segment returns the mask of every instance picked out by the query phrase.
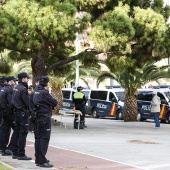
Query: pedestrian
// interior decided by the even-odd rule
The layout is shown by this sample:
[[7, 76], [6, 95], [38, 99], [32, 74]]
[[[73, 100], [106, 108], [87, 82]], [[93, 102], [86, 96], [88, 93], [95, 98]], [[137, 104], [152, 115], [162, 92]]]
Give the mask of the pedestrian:
[[49, 82], [49, 78], [46, 76], [41, 76], [39, 79], [39, 84], [35, 90], [33, 97], [33, 100], [34, 104], [38, 109], [37, 114], [37, 144], [35, 149], [36, 151], [36, 165], [42, 167], [48, 168], [53, 167], [53, 165], [49, 163], [50, 162], [46, 159], [46, 155], [48, 148], [49, 142], [51, 134], [51, 125], [52, 107], [53, 109], [56, 105], [57, 107], [57, 100], [52, 97], [47, 89], [50, 89], [48, 88]]
[[18, 134], [19, 148], [19, 149], [14, 151], [13, 154], [13, 159], [24, 160], [29, 160], [33, 159], [31, 157], [27, 157], [25, 154], [26, 140], [28, 132], [29, 110], [29, 106], [28, 87], [28, 83], [29, 77], [27, 73], [26, 72], [22, 72], [18, 74], [18, 81], [19, 81], [16, 87], [14, 88], [12, 96], [12, 103], [14, 107], [15, 111], [16, 127], [16, 133]]
[[155, 126], [156, 127], [160, 127], [159, 117], [160, 107], [161, 102], [160, 97], [157, 96], [157, 92], [153, 91], [152, 93], [151, 108], [151, 112], [154, 118]]
[[81, 123], [85, 126], [83, 127], [87, 127], [85, 124], [85, 109], [86, 101], [87, 101], [85, 96], [83, 92], [82, 93], [83, 88], [80, 86], [78, 87], [77, 88], [77, 93], [76, 91], [73, 95], [73, 101], [75, 104], [75, 109], [81, 111], [82, 115], [80, 117], [80, 123]]
[[[1, 135], [2, 141], [2, 156], [5, 156], [12, 155], [12, 150], [17, 149], [18, 147], [18, 140], [16, 132], [15, 119], [15, 117], [12, 104], [12, 98], [13, 86], [14, 88], [16, 78], [13, 76], [11, 76], [7, 78], [7, 84], [4, 84], [4, 86], [0, 91], [0, 107], [2, 108], [2, 112], [3, 118], [1, 128], [2, 126], [2, 137]], [[12, 127], [13, 132], [11, 136], [10, 143], [9, 140], [9, 132], [11, 129]], [[7, 145], [9, 141], [9, 145], [7, 147]]]

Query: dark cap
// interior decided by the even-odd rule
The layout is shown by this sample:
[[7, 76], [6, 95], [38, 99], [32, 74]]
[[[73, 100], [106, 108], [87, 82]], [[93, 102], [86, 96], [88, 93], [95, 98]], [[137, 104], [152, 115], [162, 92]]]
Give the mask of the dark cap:
[[17, 81], [17, 79], [13, 76], [9, 76], [8, 78], [7, 76], [7, 82], [12, 81], [10, 80]]
[[40, 77], [39, 78], [39, 84], [46, 84], [50, 81], [49, 80], [48, 76], [42, 76]]
[[40, 78], [39, 76], [36, 80], [36, 82], [39, 82]]
[[18, 74], [18, 79], [27, 78], [29, 79], [30, 78], [28, 74], [26, 72], [22, 72]]
[[0, 76], [0, 81], [4, 81], [8, 78], [6, 76]]
[[79, 86], [77, 87], [77, 91], [83, 90], [83, 87]]

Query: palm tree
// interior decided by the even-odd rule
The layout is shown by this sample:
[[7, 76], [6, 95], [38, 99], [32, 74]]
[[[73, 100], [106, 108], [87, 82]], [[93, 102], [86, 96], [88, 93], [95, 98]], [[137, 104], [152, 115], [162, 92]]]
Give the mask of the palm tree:
[[62, 94], [62, 90], [64, 79], [65, 78], [58, 78], [53, 76], [51, 77], [50, 78], [51, 94], [57, 101], [58, 103], [56, 107], [55, 106], [53, 114], [59, 114], [59, 110], [62, 106], [62, 99], [63, 101]]
[[125, 100], [123, 112], [124, 117], [124, 121], [132, 121], [136, 120], [137, 114], [137, 100], [135, 95], [137, 91], [138, 88], [141, 88], [141, 86], [151, 81], [155, 81], [161, 78], [170, 78], [170, 72], [167, 68], [170, 66], [168, 65], [160, 67], [156, 66], [153, 62], [152, 64], [146, 65], [141, 69], [136, 69], [134, 73], [133, 71], [133, 74], [127, 72], [109, 73], [105, 73], [100, 75], [97, 80], [97, 87], [104, 79], [108, 78], [115, 79], [121, 86], [125, 88]]
[[1, 53], [0, 54], [0, 73], [7, 75], [8, 75], [12, 72], [13, 68], [13, 64], [14, 64], [13, 60], [8, 57], [9, 51], [10, 50], [5, 50]]
[[[89, 85], [87, 81], [86, 82], [86, 78], [92, 78], [97, 79], [97, 78], [102, 72], [101, 73], [100, 69], [93, 67], [87, 68], [86, 66], [86, 68], [82, 65], [80, 65], [79, 69], [79, 73], [80, 77], [79, 77], [89, 88]], [[75, 67], [73, 68], [72, 69], [65, 78], [65, 82], [67, 79], [67, 81], [71, 81], [75, 80], [76, 76], [76, 74]]]
[[32, 75], [31, 61], [30, 60], [28, 61], [24, 60], [26, 61], [19, 62], [21, 63], [16, 63], [15, 66], [14, 70], [13, 70], [15, 74], [19, 73], [20, 72], [26, 72], [29, 74], [27, 75]]

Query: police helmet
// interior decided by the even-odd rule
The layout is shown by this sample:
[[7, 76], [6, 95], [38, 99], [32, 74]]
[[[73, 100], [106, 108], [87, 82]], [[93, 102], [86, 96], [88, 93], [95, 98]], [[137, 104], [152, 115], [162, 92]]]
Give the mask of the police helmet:
[[24, 78], [28, 78], [29, 79], [30, 78], [28, 74], [26, 72], [22, 72], [18, 74], [18, 79], [22, 80], [20, 79]]
[[6, 82], [7, 78], [6, 76], [0, 76], [0, 84], [4, 84]]
[[7, 76], [7, 82], [12, 81], [10, 80], [17, 81], [17, 79], [13, 76], [9, 76], [8, 78]]
[[49, 80], [48, 76], [43, 76], [39, 77], [39, 84], [43, 86], [46, 86], [48, 84]]

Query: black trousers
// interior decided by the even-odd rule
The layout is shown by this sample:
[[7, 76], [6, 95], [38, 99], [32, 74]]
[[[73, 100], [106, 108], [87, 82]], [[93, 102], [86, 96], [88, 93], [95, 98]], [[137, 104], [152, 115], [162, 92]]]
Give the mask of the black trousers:
[[18, 141], [17, 135], [16, 132], [15, 120], [15, 116], [14, 113], [12, 113], [7, 115], [5, 114], [3, 114], [2, 127], [1, 125], [2, 131], [2, 152], [5, 152], [6, 148], [7, 150], [7, 145], [9, 141], [10, 131], [11, 133], [11, 127], [13, 130], [13, 132], [11, 136], [10, 142], [8, 146], [8, 149], [13, 150], [14, 150], [15, 146], [17, 150], [17, 145], [16, 141]]
[[76, 110], [80, 110], [82, 113], [81, 117], [80, 115], [80, 120], [81, 122], [85, 122], [85, 110], [84, 105], [80, 104], [75, 104], [75, 108]]
[[23, 117], [23, 112], [22, 112], [19, 111], [15, 113], [16, 122], [14, 123], [16, 123], [16, 127], [15, 132], [18, 139], [19, 148], [18, 151], [16, 150], [12, 153], [16, 156], [25, 156], [25, 152], [26, 140], [28, 132], [29, 122], [28, 116], [26, 113]]
[[45, 156], [46, 156], [47, 151], [48, 149], [51, 133], [51, 118], [50, 114], [48, 115], [49, 114], [45, 115], [42, 115], [40, 114], [37, 120], [37, 125], [36, 136], [35, 151], [36, 149], [35, 155], [36, 157], [35, 162], [40, 164], [45, 163], [49, 162], [48, 161]]
[[[2, 147], [4, 141], [5, 141], [5, 144], [8, 145], [10, 135], [10, 131], [11, 131], [10, 127], [6, 127], [6, 131], [8, 131], [8, 134], [5, 139], [7, 140], [4, 140], [2, 139], [4, 138], [0, 137], [0, 150], [2, 150], [3, 145]], [[3, 136], [2, 135], [2, 126], [3, 114], [1, 110], [0, 113], [0, 136]]]
[[[2, 136], [2, 127], [1, 129], [2, 121], [2, 112], [0, 110], [0, 136]], [[2, 138], [0, 138], [0, 150], [2, 150]]]
[[37, 124], [37, 118], [34, 123], [34, 133], [35, 143], [34, 144], [35, 152], [34, 156], [35, 154], [35, 163], [38, 164], [39, 164], [37, 151], [38, 145], [38, 137]]

